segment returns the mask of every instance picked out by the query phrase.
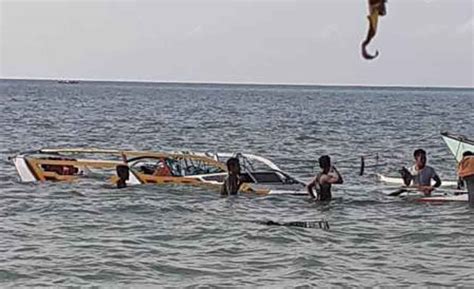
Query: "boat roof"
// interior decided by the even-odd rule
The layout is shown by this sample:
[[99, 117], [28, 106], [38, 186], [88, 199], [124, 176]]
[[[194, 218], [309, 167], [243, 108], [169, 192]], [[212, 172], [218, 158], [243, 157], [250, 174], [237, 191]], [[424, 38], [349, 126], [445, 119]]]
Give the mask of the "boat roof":
[[[121, 158], [123, 154], [129, 160], [135, 160], [138, 158], [169, 158], [197, 160], [223, 168], [226, 170], [225, 163], [226, 160], [231, 157], [235, 157], [243, 159], [242, 165], [244, 166], [249, 163], [256, 162], [264, 165], [272, 170], [281, 171], [279, 167], [270, 160], [260, 156], [252, 154], [240, 153], [221, 153], [217, 152], [213, 153], [209, 152], [201, 153], [203, 152], [183, 151], [163, 152], [134, 150], [114, 149], [93, 148], [83, 147], [73, 147], [71, 148], [43, 148], [36, 150], [23, 152], [17, 155], [29, 156], [40, 155], [63, 156], [74, 157], [70, 155], [77, 155], [81, 157], [81, 159], [78, 157], [77, 161], [94, 161], [98, 163], [103, 162], [111, 163], [110, 157], [103, 161], [99, 160], [83, 159], [82, 157], [88, 154], [97, 155], [104, 155], [113, 156], [113, 159], [122, 161], [123, 162]], [[53, 163], [59, 162], [59, 160], [45, 160], [41, 162]]]
[[127, 150], [110, 149], [92, 148], [84, 148], [78, 147], [76, 148], [43, 148], [38, 150], [37, 152], [44, 153], [85, 153], [104, 154], [119, 154]]

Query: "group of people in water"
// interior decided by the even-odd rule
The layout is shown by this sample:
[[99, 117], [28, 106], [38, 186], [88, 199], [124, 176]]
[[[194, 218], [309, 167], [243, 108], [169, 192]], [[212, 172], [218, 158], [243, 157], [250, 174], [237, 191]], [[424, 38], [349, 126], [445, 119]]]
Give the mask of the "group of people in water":
[[[427, 165], [427, 152], [422, 149], [418, 149], [413, 152], [414, 164], [409, 168], [402, 167], [400, 171], [401, 176], [406, 187], [414, 187], [428, 196], [443, 183], [433, 167]], [[343, 177], [336, 167], [332, 164], [329, 155], [323, 155], [318, 160], [320, 171], [306, 185], [306, 189], [310, 197], [318, 201], [330, 201], [332, 198], [331, 186], [338, 184], [343, 184]], [[246, 180], [242, 173], [239, 158], [233, 157], [228, 159], [226, 163], [228, 174], [223, 183], [220, 190], [221, 195], [225, 196], [238, 194]], [[116, 186], [120, 188], [126, 187], [126, 181], [129, 177], [129, 169], [127, 165], [119, 165], [117, 168], [117, 175], [119, 179]], [[462, 155], [465, 159], [473, 156], [473, 152], [467, 151]]]
[[[331, 161], [329, 155], [324, 155], [319, 158], [319, 164], [321, 171], [308, 183], [306, 187], [309, 195], [313, 198], [320, 201], [328, 201], [332, 199], [331, 190], [332, 184], [343, 184], [343, 178], [335, 166], [331, 165]], [[234, 157], [227, 160], [227, 168], [228, 174], [221, 187], [221, 195], [237, 195], [244, 182], [242, 178], [239, 159]], [[316, 193], [312, 190], [315, 189]]]
[[[428, 196], [437, 188], [441, 186], [442, 182], [440, 178], [433, 167], [427, 165], [427, 154], [425, 150], [421, 149], [416, 149], [413, 155], [415, 164], [408, 169], [404, 167], [399, 171], [406, 187], [413, 186]], [[331, 188], [333, 184], [343, 184], [343, 177], [334, 165], [331, 164], [331, 158], [327, 155], [323, 155], [318, 160], [321, 171], [305, 186], [310, 197], [318, 201], [330, 201], [332, 197]], [[230, 158], [227, 162], [228, 175], [224, 181], [221, 190], [221, 195], [234, 195], [238, 193], [242, 184], [240, 163], [238, 158]], [[466, 152], [465, 155], [472, 155], [472, 152]], [[432, 185], [432, 180], [435, 183]]]

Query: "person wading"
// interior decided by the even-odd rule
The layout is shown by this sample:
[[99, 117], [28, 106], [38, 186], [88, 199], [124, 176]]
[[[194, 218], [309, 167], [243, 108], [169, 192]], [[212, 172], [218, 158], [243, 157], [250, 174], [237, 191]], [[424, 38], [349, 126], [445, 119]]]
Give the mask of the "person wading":
[[[312, 181], [308, 183], [306, 187], [309, 195], [314, 198], [318, 201], [330, 201], [332, 197], [331, 190], [332, 184], [343, 184], [343, 179], [341, 175], [335, 167], [331, 165], [331, 161], [329, 155], [324, 155], [319, 158], [319, 165], [322, 171], [318, 173]], [[316, 190], [316, 196], [314, 193], [313, 188], [317, 189]]]
[[127, 185], [126, 181], [129, 180], [129, 167], [126, 165], [120, 165], [116, 166], [116, 171], [118, 178], [116, 185], [117, 185], [117, 188], [123, 188], [127, 187]]
[[471, 207], [474, 207], [474, 155], [471, 151], [467, 151], [463, 154], [463, 158], [461, 161], [458, 166], [458, 174], [461, 180], [466, 183], [466, 185], [468, 192], [468, 200]]
[[228, 175], [224, 181], [224, 182], [221, 188], [221, 195], [225, 196], [228, 195], [236, 195], [238, 192], [242, 184], [240, 163], [238, 158], [229, 158], [226, 164], [227, 164]]
[[[427, 161], [426, 151], [422, 149], [415, 150], [413, 155], [415, 160], [415, 164], [409, 169], [403, 167], [400, 172], [402, 176], [405, 185], [408, 186], [413, 185], [416, 187], [426, 195], [430, 195], [432, 191], [436, 188], [440, 187], [442, 182], [440, 178], [437, 174], [434, 168], [426, 165]], [[435, 180], [435, 184], [432, 187], [431, 180]]]

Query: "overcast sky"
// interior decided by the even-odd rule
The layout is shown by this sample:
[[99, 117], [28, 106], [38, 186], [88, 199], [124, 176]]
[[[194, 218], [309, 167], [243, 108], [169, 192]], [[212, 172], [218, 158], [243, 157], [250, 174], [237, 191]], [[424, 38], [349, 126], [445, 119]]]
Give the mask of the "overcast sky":
[[98, 1], [13, 1], [0, 0], [0, 78], [49, 78], [166, 81], [271, 83], [445, 86], [462, 86], [473, 87], [474, 47], [474, 0], [389, 0], [388, 15], [381, 19], [378, 34], [368, 50], [380, 49], [380, 58], [369, 62], [361, 58], [359, 48], [367, 29], [367, 0], [212, 0]]

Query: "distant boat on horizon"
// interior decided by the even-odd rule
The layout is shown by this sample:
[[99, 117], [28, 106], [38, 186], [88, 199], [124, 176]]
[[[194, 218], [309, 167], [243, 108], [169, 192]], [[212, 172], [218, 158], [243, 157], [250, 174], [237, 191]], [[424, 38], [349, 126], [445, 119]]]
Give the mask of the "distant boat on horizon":
[[80, 82], [77, 80], [58, 80], [57, 83], [64, 84], [77, 84]]

